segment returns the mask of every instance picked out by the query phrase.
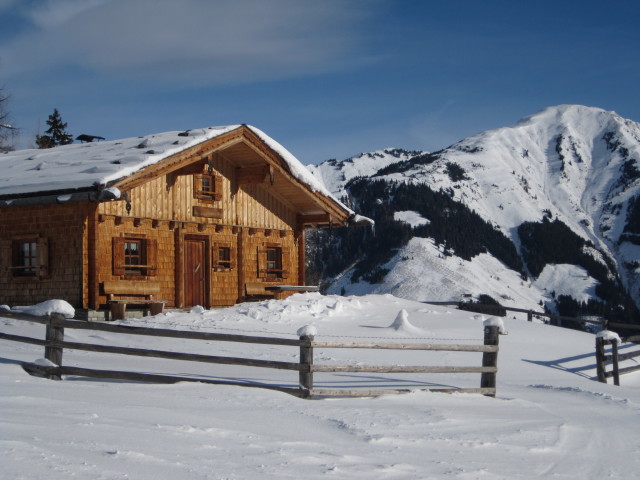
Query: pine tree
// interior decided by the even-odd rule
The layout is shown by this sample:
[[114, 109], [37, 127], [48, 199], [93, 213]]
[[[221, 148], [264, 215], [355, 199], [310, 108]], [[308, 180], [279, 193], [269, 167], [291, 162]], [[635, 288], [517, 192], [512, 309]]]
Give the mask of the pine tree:
[[9, 99], [9, 95], [5, 93], [4, 89], [0, 86], [0, 153], [12, 151], [17, 131], [15, 127], [11, 125], [10, 115], [7, 107]]
[[49, 117], [46, 123], [49, 127], [42, 136], [38, 135], [36, 137], [36, 143], [40, 149], [52, 148], [58, 145], [65, 145], [73, 143], [72, 135], [66, 131], [67, 123], [63, 122], [57, 109], [54, 109], [54, 112]]

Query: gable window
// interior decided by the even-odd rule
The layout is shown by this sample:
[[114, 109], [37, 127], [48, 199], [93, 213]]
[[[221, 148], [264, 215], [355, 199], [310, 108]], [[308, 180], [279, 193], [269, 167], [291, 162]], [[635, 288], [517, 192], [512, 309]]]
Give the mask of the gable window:
[[154, 239], [148, 239], [141, 235], [125, 235], [127, 236], [113, 238], [113, 274], [127, 278], [143, 277], [156, 275], [157, 269], [157, 241]]
[[264, 245], [262, 249], [258, 251], [258, 269], [259, 277], [269, 281], [277, 281], [288, 278], [289, 274], [289, 249], [278, 244], [269, 244]]
[[220, 175], [206, 174], [199, 174], [194, 176], [194, 198], [196, 198], [208, 202], [220, 201], [222, 197], [221, 192], [222, 184]]
[[213, 249], [213, 267], [216, 271], [220, 272], [229, 271], [234, 268], [234, 264], [233, 259], [235, 255], [235, 252], [230, 243], [215, 243]]
[[12, 264], [11, 269], [14, 277], [37, 277], [41, 278], [46, 276], [48, 272], [48, 242], [47, 238], [32, 237], [28, 238], [20, 238], [12, 241]]

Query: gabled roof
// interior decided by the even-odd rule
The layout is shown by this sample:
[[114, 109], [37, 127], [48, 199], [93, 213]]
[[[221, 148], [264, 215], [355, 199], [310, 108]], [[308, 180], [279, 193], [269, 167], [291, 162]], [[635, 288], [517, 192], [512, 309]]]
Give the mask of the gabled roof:
[[355, 213], [337, 200], [309, 171], [306, 167], [281, 145], [256, 127], [241, 125], [232, 125], [198, 129], [180, 132], [176, 131], [131, 138], [93, 143], [75, 144], [40, 150], [35, 149], [15, 151], [0, 155], [0, 199], [6, 199], [99, 190], [109, 186], [130, 185], [138, 179], [144, 179], [147, 174], [169, 168], [182, 157], [200, 153], [206, 155], [205, 147], [211, 144], [214, 139], [239, 138], [253, 145], [258, 143], [280, 172], [321, 203], [329, 202], [333, 214], [344, 221]]

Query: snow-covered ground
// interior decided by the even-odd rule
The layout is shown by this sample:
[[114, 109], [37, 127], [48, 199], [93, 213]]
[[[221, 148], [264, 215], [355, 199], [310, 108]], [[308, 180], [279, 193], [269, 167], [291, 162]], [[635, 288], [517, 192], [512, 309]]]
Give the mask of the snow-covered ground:
[[[594, 382], [594, 335], [528, 321], [523, 317], [504, 319], [509, 334], [500, 338], [498, 397], [423, 392], [374, 398], [304, 400], [282, 393], [260, 389], [187, 383], [165, 385], [73, 378], [58, 382], [27, 376], [18, 363], [42, 358], [42, 347], [0, 340], [0, 451], [3, 459], [0, 475], [2, 479], [261, 479], [265, 478], [414, 479], [420, 478], [497, 479], [539, 478], [552, 479], [635, 478], [640, 468], [638, 422], [640, 418], [640, 373], [622, 376], [621, 387]], [[170, 313], [125, 323], [166, 328], [296, 338], [296, 331], [307, 324], [317, 328], [317, 340], [372, 340], [481, 344], [483, 319], [480, 315], [404, 300], [388, 295], [346, 297], [303, 294], [281, 301], [268, 301], [197, 313]], [[65, 350], [63, 364], [88, 367], [199, 375], [294, 386], [298, 383], [295, 372], [189, 363]], [[64, 337], [70, 341], [105, 342], [120, 345], [277, 360], [298, 361], [297, 349], [267, 346], [138, 337], [121, 337], [108, 333], [67, 329]], [[385, 351], [316, 349], [316, 363], [445, 365], [480, 364], [479, 354], [413, 351], [396, 354]], [[318, 387], [399, 386], [427, 387], [432, 385], [479, 386], [479, 375], [341, 375], [315, 376]], [[43, 326], [0, 317], [0, 332], [43, 338]]]

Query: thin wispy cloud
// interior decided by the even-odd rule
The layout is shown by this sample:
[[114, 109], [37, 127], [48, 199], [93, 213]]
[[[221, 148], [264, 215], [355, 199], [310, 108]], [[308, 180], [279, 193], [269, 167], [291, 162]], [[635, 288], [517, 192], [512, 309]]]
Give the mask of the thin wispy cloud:
[[344, 2], [337, 0], [317, 2], [302, 2], [295, 0], [243, 0], [237, 1], [175, 0], [94, 0], [88, 1], [62, 0], [58, 1], [27, 3], [22, 12], [33, 26], [13, 41], [0, 47], [0, 57], [4, 59], [5, 74], [15, 75], [52, 69], [61, 66], [72, 66], [110, 76], [134, 76], [156, 82], [180, 83], [197, 86], [256, 81], [335, 71], [369, 59], [362, 49], [360, 23], [366, 19], [377, 2]]

